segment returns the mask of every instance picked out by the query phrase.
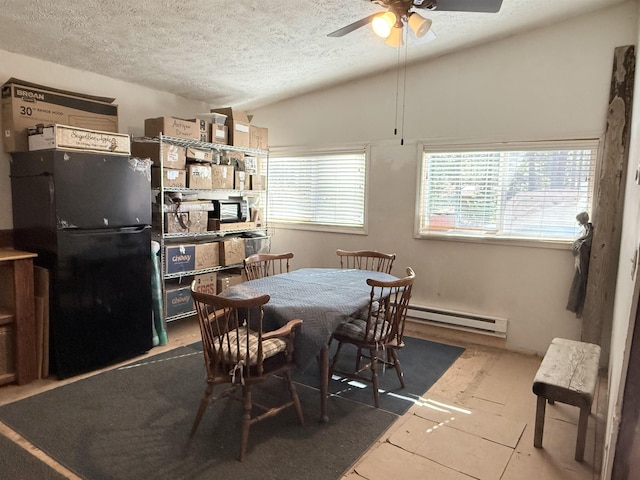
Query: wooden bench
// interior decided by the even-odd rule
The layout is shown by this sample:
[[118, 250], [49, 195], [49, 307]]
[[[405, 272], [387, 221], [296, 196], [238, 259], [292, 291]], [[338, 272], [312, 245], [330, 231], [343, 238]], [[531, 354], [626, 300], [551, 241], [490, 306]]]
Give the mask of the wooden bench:
[[599, 361], [601, 348], [594, 344], [559, 338], [554, 338], [551, 343], [536, 374], [533, 386], [533, 391], [537, 396], [537, 402], [534, 441], [534, 447], [541, 448], [544, 426], [546, 400], [552, 405], [555, 401], [579, 407], [580, 411], [575, 456], [576, 461], [583, 461], [588, 422], [598, 378]]

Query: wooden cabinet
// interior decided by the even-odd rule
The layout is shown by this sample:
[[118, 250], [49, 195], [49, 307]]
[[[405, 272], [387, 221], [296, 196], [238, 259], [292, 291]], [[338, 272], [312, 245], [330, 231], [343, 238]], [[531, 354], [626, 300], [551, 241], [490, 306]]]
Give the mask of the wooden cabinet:
[[36, 379], [38, 374], [34, 291], [33, 268], [33, 259], [37, 254], [11, 249], [0, 249], [0, 384], [16, 382], [20, 384], [26, 384]]

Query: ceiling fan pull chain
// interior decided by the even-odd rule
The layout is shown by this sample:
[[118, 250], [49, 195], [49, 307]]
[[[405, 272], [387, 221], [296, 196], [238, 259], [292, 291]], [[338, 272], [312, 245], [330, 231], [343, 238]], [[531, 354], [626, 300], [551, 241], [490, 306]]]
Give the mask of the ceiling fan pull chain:
[[396, 88], [395, 110], [394, 129], [394, 137], [398, 132], [398, 115], [399, 99], [399, 89], [400, 67], [400, 49], [398, 49], [397, 60], [397, 65]]
[[[405, 38], [405, 48], [403, 76], [404, 76], [403, 81], [403, 93], [402, 108], [401, 131], [401, 145], [404, 145], [404, 130], [405, 116], [406, 94], [406, 85], [407, 71], [408, 43]], [[406, 28], [405, 32], [402, 33], [406, 33]]]

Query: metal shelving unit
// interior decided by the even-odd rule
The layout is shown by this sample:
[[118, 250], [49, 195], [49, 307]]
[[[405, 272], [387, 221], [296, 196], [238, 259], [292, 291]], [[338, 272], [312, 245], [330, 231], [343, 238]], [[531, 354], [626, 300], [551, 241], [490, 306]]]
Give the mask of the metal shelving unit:
[[[217, 189], [208, 190], [184, 188], [164, 187], [164, 175], [160, 175], [160, 186], [152, 190], [156, 198], [154, 212], [160, 213], [158, 222], [153, 224], [153, 238], [160, 243], [160, 266], [162, 278], [162, 297], [166, 299], [166, 280], [180, 279], [197, 275], [233, 269], [242, 268], [242, 264], [212, 267], [175, 273], [166, 273], [166, 267], [165, 248], [167, 244], [178, 243], [182, 240], [203, 240], [210, 239], [214, 242], [227, 237], [249, 232], [262, 233], [267, 237], [267, 226], [253, 227], [226, 228], [222, 230], [199, 232], [165, 233], [165, 193], [181, 193], [188, 196], [196, 197], [200, 200], [218, 200], [239, 197], [250, 199], [254, 207], [261, 204], [263, 211], [266, 211], [267, 190], [239, 190]], [[268, 166], [268, 158], [269, 152], [265, 150], [253, 149], [182, 139], [160, 135], [158, 138], [135, 138], [135, 142], [147, 142], [159, 144], [160, 152], [160, 168], [164, 168], [163, 155], [162, 149], [164, 145], [175, 145], [181, 147], [215, 151], [221, 154], [225, 152], [240, 152], [260, 159], [263, 164], [262, 174], [266, 175]], [[194, 311], [167, 316], [167, 306], [163, 303], [165, 321], [172, 321], [196, 315]]]

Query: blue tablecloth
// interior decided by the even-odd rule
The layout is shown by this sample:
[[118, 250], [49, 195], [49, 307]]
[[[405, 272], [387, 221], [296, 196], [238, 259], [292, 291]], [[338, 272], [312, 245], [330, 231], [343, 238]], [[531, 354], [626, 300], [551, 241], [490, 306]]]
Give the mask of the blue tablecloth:
[[230, 298], [246, 298], [264, 294], [270, 294], [270, 300], [264, 307], [264, 330], [272, 330], [286, 324], [289, 320], [299, 318], [303, 320], [303, 324], [296, 338], [296, 363], [303, 371], [326, 344], [336, 327], [354, 313], [368, 305], [371, 289], [365, 281], [369, 278], [386, 281], [398, 279], [386, 273], [363, 270], [340, 269], [306, 268], [291, 272], [250, 281], [229, 288], [220, 294]]

